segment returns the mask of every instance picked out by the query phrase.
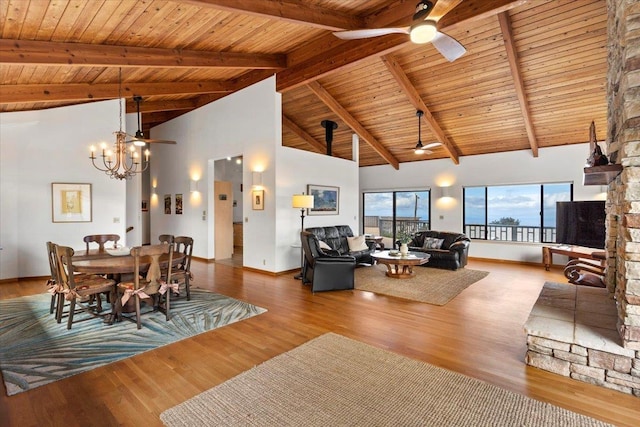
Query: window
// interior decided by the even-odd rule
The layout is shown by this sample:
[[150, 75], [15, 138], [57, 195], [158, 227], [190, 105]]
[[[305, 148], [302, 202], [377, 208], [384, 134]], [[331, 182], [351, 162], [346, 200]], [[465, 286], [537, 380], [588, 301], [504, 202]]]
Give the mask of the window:
[[539, 184], [475, 187], [465, 187], [463, 191], [463, 204], [464, 226], [465, 233], [472, 239], [480, 239], [502, 241], [533, 242], [555, 242], [556, 236], [556, 201], [572, 201], [573, 187], [571, 183], [556, 183], [552, 184]]
[[430, 229], [430, 190], [417, 190], [415, 191], [369, 192], [363, 194], [363, 215], [364, 233], [382, 236], [385, 247], [392, 247], [399, 233], [412, 233], [419, 230]]

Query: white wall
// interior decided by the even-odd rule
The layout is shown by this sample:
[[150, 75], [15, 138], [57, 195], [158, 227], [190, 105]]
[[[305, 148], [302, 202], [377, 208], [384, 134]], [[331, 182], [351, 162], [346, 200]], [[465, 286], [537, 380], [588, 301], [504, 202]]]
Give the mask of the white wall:
[[[359, 171], [361, 192], [384, 190], [406, 190], [432, 188], [436, 194], [438, 186], [452, 186], [453, 199], [432, 199], [431, 213], [432, 229], [441, 230], [462, 231], [462, 188], [466, 186], [562, 182], [574, 182], [574, 200], [604, 199], [600, 186], [582, 186], [584, 164], [589, 154], [589, 144], [582, 144], [545, 148], [540, 148], [539, 157], [534, 158], [529, 150], [482, 155], [460, 157], [460, 165], [456, 165], [449, 159], [443, 159], [419, 162], [403, 163], [398, 171], [389, 166], [362, 167]], [[541, 244], [497, 242], [473, 240], [470, 247], [470, 256], [474, 257], [531, 262], [541, 262]]]
[[[151, 197], [151, 241], [155, 240], [159, 234], [187, 235], [194, 237], [194, 256], [212, 260], [214, 252], [213, 201], [214, 161], [243, 154], [243, 179], [246, 189], [251, 180], [251, 169], [259, 167], [265, 168], [263, 179], [266, 189], [264, 211], [245, 210], [244, 234], [251, 237], [250, 245], [258, 251], [266, 250], [259, 242], [274, 242], [275, 231], [269, 218], [273, 218], [276, 210], [272, 201], [275, 177], [274, 164], [276, 136], [274, 118], [281, 110], [275, 95], [275, 79], [271, 78], [186, 114], [152, 129], [152, 137], [176, 140], [178, 145], [162, 145], [153, 153], [151, 176], [152, 185], [156, 184], [156, 194]], [[163, 198], [165, 194], [171, 194], [175, 203], [175, 193], [183, 194], [183, 215], [163, 214]], [[199, 180], [199, 193], [189, 193], [189, 179]], [[242, 194], [244, 206], [250, 206], [250, 192], [246, 190]], [[275, 264], [272, 255], [268, 262], [268, 268], [273, 269]], [[203, 210], [206, 214], [203, 221]]]
[[[291, 247], [299, 240], [299, 211], [291, 208], [291, 196], [306, 190], [306, 184], [336, 185], [341, 187], [341, 215], [322, 218], [326, 224], [349, 223], [357, 230], [357, 167], [355, 163], [281, 146], [281, 97], [275, 90], [275, 78], [273, 77], [151, 129], [153, 137], [176, 140], [178, 145], [161, 147], [153, 153], [151, 181], [157, 183], [156, 195], [151, 202], [151, 230], [152, 240], [159, 234], [189, 235], [194, 237], [194, 256], [211, 260], [214, 255], [213, 198], [213, 180], [216, 175], [215, 160], [243, 155], [242, 177], [244, 190], [242, 194], [243, 218], [243, 265], [270, 272], [279, 272], [298, 268], [300, 263], [299, 250]], [[252, 171], [263, 171], [264, 210], [251, 210]], [[162, 200], [164, 194], [185, 194], [183, 215], [164, 215]], [[188, 195], [189, 177], [200, 177], [200, 194]], [[201, 218], [206, 210], [206, 219]]]
[[311, 227], [333, 225], [350, 225], [355, 235], [359, 235], [358, 216], [359, 197], [358, 186], [358, 166], [355, 162], [306, 151], [285, 147], [279, 147], [277, 162], [278, 209], [275, 227], [277, 231], [278, 239], [275, 247], [278, 271], [289, 270], [300, 266], [300, 238], [301, 210], [292, 208], [292, 195], [307, 192], [307, 184], [313, 184], [339, 187], [339, 210], [338, 215], [329, 215], [309, 216], [305, 213], [304, 228]]
[[[111, 144], [115, 141], [113, 133], [119, 126], [119, 112], [118, 101], [114, 100], [46, 110], [6, 113], [0, 113], [0, 247], [0, 279], [23, 277], [43, 276], [49, 273], [45, 242], [50, 241], [75, 248], [84, 248], [83, 236], [88, 234], [107, 233], [119, 234], [125, 241], [126, 217], [126, 186], [124, 182], [111, 179], [91, 166], [89, 146], [104, 140]], [[92, 183], [93, 203], [92, 222], [74, 223], [52, 223], [51, 182]], [[120, 223], [114, 223], [114, 218], [119, 218]]]

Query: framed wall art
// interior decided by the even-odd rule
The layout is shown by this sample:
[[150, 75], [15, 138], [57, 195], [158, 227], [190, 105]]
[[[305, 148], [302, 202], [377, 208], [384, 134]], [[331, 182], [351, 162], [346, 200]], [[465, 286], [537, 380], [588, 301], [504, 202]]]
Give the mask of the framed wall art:
[[176, 204], [175, 209], [175, 213], [181, 215], [183, 212], [183, 195], [181, 194], [176, 194], [175, 197]]
[[339, 187], [317, 185], [307, 184], [307, 194], [314, 196], [314, 206], [315, 207], [308, 209], [308, 215], [337, 215], [339, 212]]
[[252, 193], [252, 209], [255, 210], [264, 210], [264, 190], [253, 190]]
[[172, 202], [172, 198], [171, 194], [165, 194], [164, 197], [164, 213], [167, 214], [171, 214]]
[[92, 222], [92, 186], [88, 183], [52, 183], [52, 222]]

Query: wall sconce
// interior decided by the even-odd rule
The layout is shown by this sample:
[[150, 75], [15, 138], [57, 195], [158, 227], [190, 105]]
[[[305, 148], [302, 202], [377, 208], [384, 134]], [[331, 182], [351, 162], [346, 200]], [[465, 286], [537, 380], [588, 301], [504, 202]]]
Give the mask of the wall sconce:
[[449, 186], [445, 186], [447, 187], [439, 187], [440, 194], [440, 198], [446, 198], [453, 197], [453, 192], [451, 187]]
[[191, 193], [198, 192], [198, 181], [194, 180], [190, 180], [190, 191]]
[[252, 173], [252, 184], [254, 187], [257, 186], [261, 186], [262, 184], [262, 172], [259, 172], [255, 171], [253, 172]]

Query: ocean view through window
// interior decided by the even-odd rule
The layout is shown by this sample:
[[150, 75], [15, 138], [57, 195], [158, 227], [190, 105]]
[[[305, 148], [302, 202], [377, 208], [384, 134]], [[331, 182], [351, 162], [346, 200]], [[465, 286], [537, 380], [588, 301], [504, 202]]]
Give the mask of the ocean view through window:
[[556, 243], [556, 201], [571, 201], [573, 197], [573, 183], [549, 183], [547, 184], [528, 184], [493, 186], [463, 187], [463, 213], [464, 231], [470, 238], [487, 240], [544, 243]]

